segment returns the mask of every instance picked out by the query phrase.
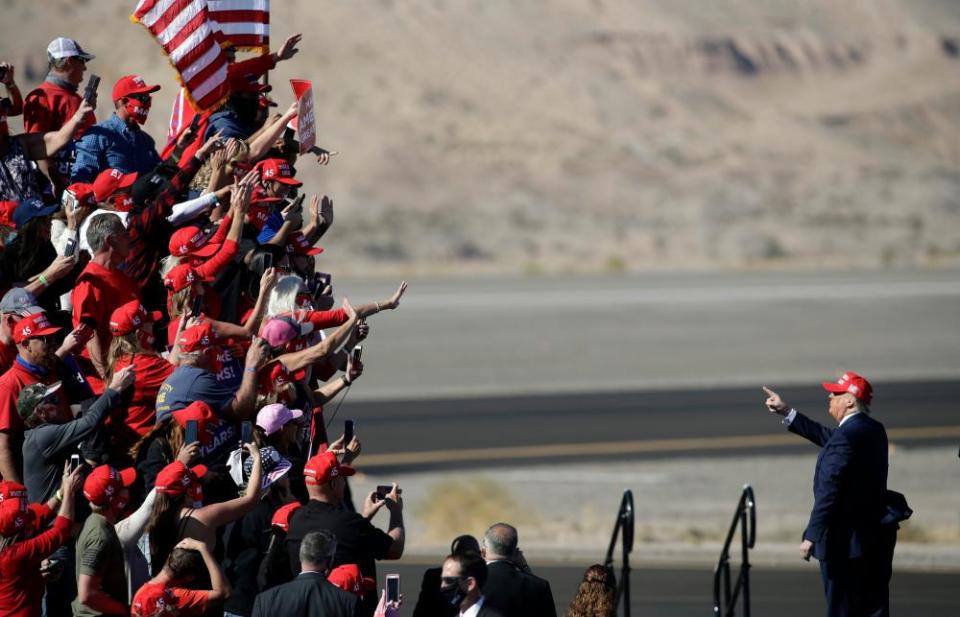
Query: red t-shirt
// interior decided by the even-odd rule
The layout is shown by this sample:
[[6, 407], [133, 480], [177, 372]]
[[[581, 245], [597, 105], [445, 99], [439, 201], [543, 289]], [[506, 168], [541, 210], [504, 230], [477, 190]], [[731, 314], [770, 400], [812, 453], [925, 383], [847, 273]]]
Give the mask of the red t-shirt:
[[[7, 430], [21, 439], [24, 429], [23, 422], [17, 410], [17, 404], [20, 392], [28, 386], [39, 383], [52, 384], [59, 380], [57, 375], [53, 371], [46, 377], [42, 379], [32, 373], [19, 363], [14, 362], [12, 366], [0, 376], [0, 430]], [[62, 393], [58, 398], [61, 405], [66, 409], [68, 405]], [[15, 455], [20, 455], [19, 441], [14, 448]]]
[[158, 355], [150, 354], [122, 355], [113, 366], [116, 371], [133, 364], [136, 377], [133, 387], [132, 398], [124, 414], [124, 408], [115, 409], [106, 423], [113, 426], [113, 442], [117, 452], [125, 452], [141, 437], [154, 427], [156, 418], [155, 402], [160, 387], [174, 369], [173, 365]]
[[[45, 82], [29, 93], [24, 100], [24, 115], [23, 120], [25, 133], [56, 131], [69, 121], [79, 108], [82, 98], [79, 93], [68, 90], [49, 82]], [[78, 140], [88, 128], [96, 122], [95, 114], [89, 113], [74, 136]]]
[[8, 344], [0, 341], [0, 372], [5, 371], [11, 367], [18, 353], [16, 346], [12, 341]]
[[44, 583], [40, 569], [41, 562], [66, 542], [69, 537], [72, 524], [70, 520], [59, 515], [50, 529], [32, 538], [20, 541], [0, 551], [0, 615], [7, 617], [40, 617]]
[[[114, 310], [131, 301], [139, 299], [138, 288], [135, 282], [124, 273], [114, 269], [109, 269], [91, 261], [80, 274], [71, 296], [73, 308], [73, 324], [76, 328], [84, 318], [95, 321], [102, 346], [106, 351], [112, 338], [109, 325], [110, 316]], [[84, 349], [81, 355], [89, 358], [89, 353]]]
[[[176, 614], [181, 617], [200, 617], [206, 612], [208, 603], [208, 591], [198, 590], [193, 590], [175, 587], [168, 587], [168, 591], [176, 598]], [[148, 582], [135, 593], [131, 605], [132, 606], [137, 604], [141, 592], [153, 586], [158, 586], [163, 584], [159, 583]]]

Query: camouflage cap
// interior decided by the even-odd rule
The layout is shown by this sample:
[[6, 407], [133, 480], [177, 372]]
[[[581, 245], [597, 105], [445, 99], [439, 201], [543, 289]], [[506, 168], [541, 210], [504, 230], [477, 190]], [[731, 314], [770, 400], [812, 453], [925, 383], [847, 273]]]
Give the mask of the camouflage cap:
[[20, 393], [17, 405], [18, 415], [25, 421], [42, 401], [59, 390], [62, 382], [57, 382], [51, 385], [39, 384], [34, 384], [26, 387]]

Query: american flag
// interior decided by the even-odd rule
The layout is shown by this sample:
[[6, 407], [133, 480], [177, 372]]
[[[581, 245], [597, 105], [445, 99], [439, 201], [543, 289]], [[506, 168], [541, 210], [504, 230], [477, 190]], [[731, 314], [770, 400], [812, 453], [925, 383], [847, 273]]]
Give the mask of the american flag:
[[270, 0], [208, 0], [209, 10], [211, 18], [216, 24], [224, 38], [232, 43], [238, 50], [247, 51], [269, 52]]
[[227, 61], [224, 53], [218, 44], [209, 18], [206, 0], [140, 0], [131, 20], [144, 26], [161, 46], [179, 75], [188, 97], [196, 108], [206, 110], [219, 105], [229, 93], [227, 78]]

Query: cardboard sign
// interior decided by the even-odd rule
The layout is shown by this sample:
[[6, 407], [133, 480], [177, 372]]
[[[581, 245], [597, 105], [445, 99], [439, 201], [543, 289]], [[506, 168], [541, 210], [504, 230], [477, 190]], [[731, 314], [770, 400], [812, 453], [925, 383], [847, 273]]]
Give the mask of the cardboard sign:
[[290, 82], [298, 102], [298, 116], [290, 123], [297, 132], [301, 155], [309, 151], [316, 144], [316, 131], [314, 111], [314, 102], [311, 81], [291, 79]]

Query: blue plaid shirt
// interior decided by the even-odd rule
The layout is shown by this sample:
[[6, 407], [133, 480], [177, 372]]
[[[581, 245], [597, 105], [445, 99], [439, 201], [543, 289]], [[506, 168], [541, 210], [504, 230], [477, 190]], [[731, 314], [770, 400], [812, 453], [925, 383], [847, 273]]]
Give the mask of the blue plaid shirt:
[[110, 118], [89, 128], [76, 145], [76, 155], [71, 174], [71, 182], [81, 182], [92, 183], [100, 172], [109, 168], [118, 169], [124, 173], [137, 172], [142, 174], [152, 171], [161, 161], [156, 149], [154, 139], [137, 126], [131, 128], [114, 113]]

